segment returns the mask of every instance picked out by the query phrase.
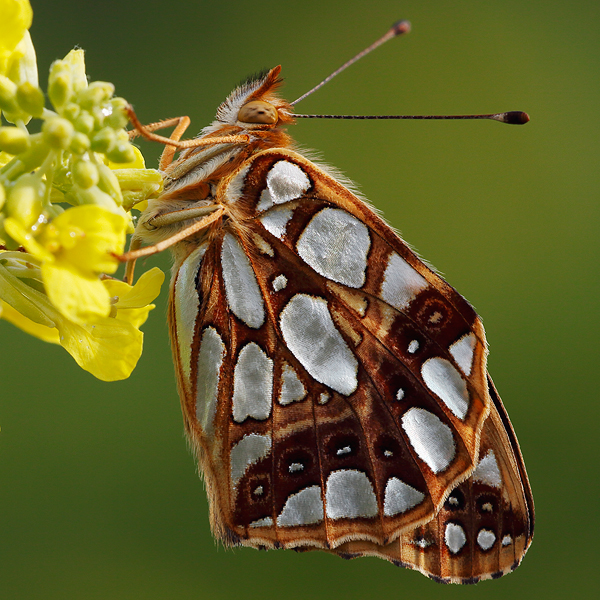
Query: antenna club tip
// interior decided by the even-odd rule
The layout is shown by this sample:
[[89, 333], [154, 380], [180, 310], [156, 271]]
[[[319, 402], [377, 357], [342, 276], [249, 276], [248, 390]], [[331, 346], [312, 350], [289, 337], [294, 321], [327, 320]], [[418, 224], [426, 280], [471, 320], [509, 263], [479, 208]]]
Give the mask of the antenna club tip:
[[521, 125], [526, 123], [530, 121], [530, 117], [526, 112], [518, 111], [511, 111], [504, 114], [504, 120], [503, 118], [504, 123]]
[[400, 20], [393, 24], [390, 30], [396, 36], [408, 33], [411, 31], [411, 23], [407, 20]]

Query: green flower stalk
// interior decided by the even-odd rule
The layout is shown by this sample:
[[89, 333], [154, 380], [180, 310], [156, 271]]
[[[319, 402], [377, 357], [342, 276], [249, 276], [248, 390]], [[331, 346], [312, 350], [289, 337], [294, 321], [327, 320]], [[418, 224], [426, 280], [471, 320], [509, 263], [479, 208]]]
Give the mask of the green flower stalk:
[[[75, 50], [51, 65], [47, 94], [52, 107], [46, 108], [44, 92], [39, 88], [35, 51], [28, 31], [32, 16], [28, 0], [0, 0], [0, 112], [9, 125], [0, 126], [0, 316], [40, 339], [62, 345], [82, 367], [104, 381], [129, 377], [142, 351], [142, 335], [138, 328], [146, 319], [165, 275], [156, 268], [144, 274], [134, 287], [110, 278], [120, 264], [115, 256], [124, 252], [127, 234], [133, 232], [132, 209], [155, 196], [162, 190], [162, 177], [157, 171], [146, 169], [140, 151], [129, 143], [124, 99], [115, 97], [112, 83], [87, 81], [83, 50]], [[40, 133], [30, 134], [27, 125], [33, 119], [42, 119]]]

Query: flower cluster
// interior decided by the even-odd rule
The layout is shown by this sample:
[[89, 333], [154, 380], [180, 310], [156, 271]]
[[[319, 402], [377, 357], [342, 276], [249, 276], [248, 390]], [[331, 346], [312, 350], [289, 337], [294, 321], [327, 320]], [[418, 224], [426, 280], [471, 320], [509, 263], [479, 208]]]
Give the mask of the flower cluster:
[[[114, 85], [99, 81], [88, 83], [82, 50], [75, 50], [51, 65], [47, 93], [53, 109], [46, 108], [45, 96], [38, 85], [36, 55], [28, 30], [33, 15], [28, 0], [0, 0], [0, 113], [10, 125], [0, 126], [0, 316], [40, 339], [62, 345], [82, 367], [104, 381], [128, 378], [142, 351], [142, 334], [138, 329], [145, 320], [165, 276], [158, 268], [146, 272], [133, 287], [110, 277], [120, 265], [116, 256], [124, 252], [127, 233], [133, 232], [131, 209], [161, 192], [162, 179], [158, 171], [145, 169], [141, 154], [129, 141], [126, 127], [125, 100], [114, 96]], [[31, 119], [41, 119], [41, 132], [30, 134], [27, 126]]]

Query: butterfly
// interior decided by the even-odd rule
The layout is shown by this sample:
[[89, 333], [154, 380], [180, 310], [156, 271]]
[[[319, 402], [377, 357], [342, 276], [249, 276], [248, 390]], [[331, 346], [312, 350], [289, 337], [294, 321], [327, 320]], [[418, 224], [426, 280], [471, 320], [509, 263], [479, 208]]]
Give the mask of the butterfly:
[[[517, 567], [533, 539], [534, 502], [517, 439], [486, 367], [487, 345], [481, 320], [468, 302], [423, 261], [343, 179], [295, 150], [293, 141], [284, 128], [294, 122], [293, 106], [279, 96], [280, 66], [245, 81], [218, 108], [215, 121], [194, 140], [179, 141], [190, 120], [185, 117], [143, 127], [129, 109], [137, 133], [167, 143], [160, 164], [165, 180], [164, 190], [140, 217], [128, 257], [131, 276], [133, 260], [170, 246], [174, 260], [169, 300], [169, 327], [185, 428], [206, 484], [213, 535], [227, 546], [326, 551], [347, 559], [372, 555], [419, 571], [439, 582], [470, 583], [501, 576]], [[170, 139], [152, 132], [167, 125], [177, 125]]]

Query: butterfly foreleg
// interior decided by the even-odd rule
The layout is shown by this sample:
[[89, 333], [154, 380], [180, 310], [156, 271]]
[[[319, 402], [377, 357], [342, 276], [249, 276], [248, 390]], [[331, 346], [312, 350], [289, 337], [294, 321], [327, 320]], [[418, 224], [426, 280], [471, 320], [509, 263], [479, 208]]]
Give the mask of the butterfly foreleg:
[[122, 262], [127, 262], [125, 281], [132, 284], [135, 263], [137, 259], [158, 253], [195, 234], [207, 228], [222, 217], [224, 209], [218, 205], [195, 207], [170, 212], [155, 216], [140, 225], [150, 230], [156, 230], [162, 227], [171, 226], [184, 221], [202, 217], [198, 220], [154, 244], [141, 248], [144, 236], [137, 232], [132, 238], [129, 251], [117, 257]]
[[[251, 138], [247, 135], [228, 135], [219, 137], [205, 138], [197, 138], [181, 141], [180, 139], [190, 123], [190, 119], [186, 116], [174, 118], [158, 122], [145, 126], [141, 124], [132, 106], [127, 104], [126, 112], [135, 130], [130, 133], [130, 138], [140, 135], [148, 140], [157, 142], [167, 145], [161, 156], [159, 166], [162, 171], [170, 165], [177, 148], [182, 149], [192, 148], [224, 143], [237, 144], [248, 144]], [[169, 138], [153, 133], [156, 130], [172, 126], [175, 125], [175, 129]]]
[[[140, 135], [150, 140], [164, 143], [165, 139], [178, 142], [191, 123], [188, 116], [182, 116], [164, 120], [146, 125], [141, 125], [131, 105], [127, 106], [127, 113], [131, 122], [136, 128], [129, 133], [130, 140]], [[164, 171], [172, 162], [176, 151], [176, 147], [170, 144], [165, 146], [159, 162], [159, 168]], [[168, 138], [164, 138], [153, 133], [154, 131], [174, 126], [175, 128]]]

